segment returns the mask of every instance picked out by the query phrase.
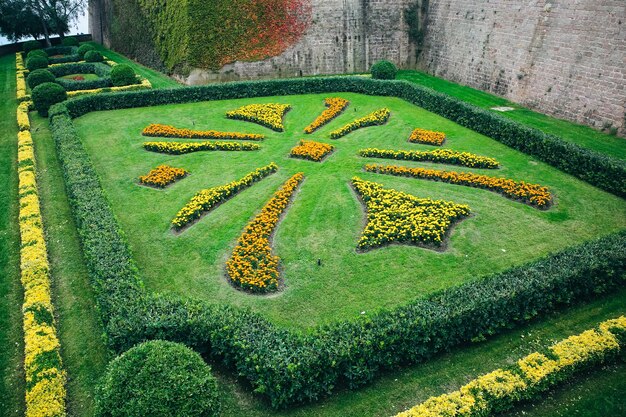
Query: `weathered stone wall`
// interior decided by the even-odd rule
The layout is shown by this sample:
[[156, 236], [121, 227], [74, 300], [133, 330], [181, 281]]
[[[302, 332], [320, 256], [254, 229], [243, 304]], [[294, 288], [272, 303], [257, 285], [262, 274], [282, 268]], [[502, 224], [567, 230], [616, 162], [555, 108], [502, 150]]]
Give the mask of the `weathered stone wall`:
[[409, 44], [404, 15], [406, 7], [418, 0], [312, 0], [312, 24], [299, 42], [278, 56], [257, 62], [237, 62], [227, 65], [218, 72], [196, 70], [184, 80], [190, 84], [201, 84], [212, 81], [300, 76], [305, 75], [348, 73], [367, 71], [373, 62], [386, 58], [401, 67], [408, 67], [414, 60], [415, 54]]
[[615, 127], [625, 134], [626, 100], [626, 0], [430, 0], [427, 16], [424, 42], [418, 65], [434, 75], [497, 94], [539, 111], [600, 128]]

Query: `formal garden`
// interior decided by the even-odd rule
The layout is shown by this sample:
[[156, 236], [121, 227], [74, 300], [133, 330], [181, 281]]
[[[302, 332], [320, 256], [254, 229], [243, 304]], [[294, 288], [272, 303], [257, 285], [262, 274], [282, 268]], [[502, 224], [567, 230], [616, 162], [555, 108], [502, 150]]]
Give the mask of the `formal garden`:
[[[3, 166], [6, 229], [1, 252], [12, 284], [3, 283], [5, 341], [14, 343], [1, 360], [13, 384], [1, 394], [16, 404], [6, 415], [51, 416], [356, 416], [615, 415], [623, 407], [626, 331], [626, 183], [625, 142], [618, 138], [526, 111], [524, 120], [488, 109], [498, 98], [486, 106], [474, 102], [470, 93], [413, 71], [398, 71], [389, 63], [374, 64], [371, 74], [239, 82], [187, 87], [97, 45], [69, 40], [51, 49], [30, 41], [21, 52], [1, 59], [5, 100], [3, 112], [18, 115], [4, 123]], [[582, 414], [558, 414], [571, 406]]]

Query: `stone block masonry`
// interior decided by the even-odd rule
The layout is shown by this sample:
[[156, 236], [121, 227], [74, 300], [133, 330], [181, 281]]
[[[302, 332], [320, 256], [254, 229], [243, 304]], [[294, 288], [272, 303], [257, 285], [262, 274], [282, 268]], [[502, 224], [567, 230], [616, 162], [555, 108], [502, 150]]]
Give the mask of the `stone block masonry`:
[[430, 0], [426, 21], [426, 30], [418, 65], [431, 74], [505, 97], [515, 102], [551, 115], [608, 130], [617, 129], [621, 135], [626, 134], [626, 0]]

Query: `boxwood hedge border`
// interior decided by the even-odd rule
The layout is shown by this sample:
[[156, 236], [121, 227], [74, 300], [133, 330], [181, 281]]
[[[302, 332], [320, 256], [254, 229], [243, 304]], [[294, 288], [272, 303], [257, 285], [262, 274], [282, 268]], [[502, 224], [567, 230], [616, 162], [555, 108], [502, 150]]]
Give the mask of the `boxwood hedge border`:
[[[428, 89], [399, 81], [380, 81], [346, 77], [246, 82], [184, 88], [86, 96], [53, 106], [50, 112], [51, 128], [62, 167], [67, 192], [102, 319], [112, 348], [121, 352], [144, 340], [161, 339], [181, 342], [219, 359], [249, 381], [256, 392], [266, 397], [275, 408], [319, 399], [340, 386], [355, 388], [371, 381], [383, 371], [422, 361], [436, 353], [479, 337], [494, 334], [576, 301], [626, 284], [626, 230], [568, 249], [536, 261], [413, 301], [404, 306], [351, 321], [344, 321], [303, 333], [280, 328], [250, 310], [160, 294], [147, 294], [140, 279], [124, 234], [111, 210], [94, 168], [71, 120], [93, 111], [234, 98], [347, 91], [366, 94], [400, 97], [536, 157], [614, 194], [624, 196], [624, 167], [617, 161]], [[567, 153], [569, 158], [547, 155], [550, 151]]]

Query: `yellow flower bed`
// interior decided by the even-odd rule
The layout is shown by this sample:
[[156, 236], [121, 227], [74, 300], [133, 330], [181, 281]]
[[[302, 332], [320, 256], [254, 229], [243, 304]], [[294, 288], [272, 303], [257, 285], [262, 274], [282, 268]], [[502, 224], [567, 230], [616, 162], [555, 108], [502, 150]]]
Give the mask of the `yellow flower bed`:
[[203, 131], [184, 128], [177, 128], [169, 125], [157, 124], [151, 124], [142, 130], [142, 135], [146, 136], [155, 137], [185, 138], [196, 139], [226, 139], [247, 140], [260, 141], [264, 139], [265, 135], [234, 132], [223, 132], [212, 130]]
[[431, 151], [424, 151], [386, 150], [374, 148], [367, 148], [359, 151], [359, 155], [363, 157], [369, 157], [387, 159], [430, 162], [464, 166], [474, 168], [482, 168], [495, 169], [499, 167], [499, 162], [493, 158], [477, 155], [471, 153], [454, 151], [449, 149], [439, 149]]
[[623, 336], [626, 331], [626, 317], [621, 317], [603, 322], [595, 329], [586, 331], [578, 335], [572, 336], [550, 347], [545, 355], [538, 352], [534, 352], [519, 360], [516, 365], [507, 370], [499, 369], [471, 381], [457, 391], [428, 399], [424, 402], [406, 411], [399, 413], [395, 417], [473, 417], [484, 416], [503, 411], [522, 399], [528, 399], [566, 379], [582, 368], [601, 364], [616, 357], [626, 341]]
[[260, 149], [259, 145], [250, 143], [228, 142], [149, 142], [145, 142], [143, 145], [145, 149], [149, 151], [176, 155], [202, 151], [252, 151]]
[[27, 69], [24, 62], [23, 57], [21, 52], [17, 52], [16, 55], [16, 70], [18, 73], [21, 72], [26, 71]]
[[179, 179], [183, 178], [189, 173], [185, 169], [172, 167], [167, 165], [161, 165], [150, 171], [147, 175], [139, 177], [139, 182], [144, 185], [160, 188], [163, 188]]
[[32, 97], [27, 93], [27, 89], [24, 72], [17, 72], [16, 77], [17, 90], [16, 93], [17, 100], [20, 102], [29, 101]]
[[333, 139], [336, 139], [346, 135], [351, 132], [358, 129], [365, 127], [385, 124], [388, 120], [390, 116], [390, 112], [388, 108], [383, 108], [378, 110], [377, 110], [362, 118], [357, 119], [350, 123], [338, 129], [331, 132], [329, 136]]
[[518, 182], [510, 179], [500, 178], [466, 172], [459, 172], [420, 168], [412, 168], [390, 165], [369, 164], [365, 166], [365, 171], [398, 176], [403, 176], [437, 181], [466, 186], [485, 189], [503, 194], [505, 197], [520, 201], [541, 208], [546, 208], [550, 206], [552, 199], [551, 194], [547, 188], [538, 184], [527, 183], [522, 181]]
[[304, 177], [303, 173], [297, 173], [284, 183], [280, 190], [276, 192], [270, 201], [264, 206], [259, 214], [247, 225], [226, 265], [227, 275], [234, 285], [252, 292], [264, 292], [277, 291], [279, 284], [279, 272], [278, 267], [279, 257], [272, 255], [271, 250], [270, 239], [280, 219], [281, 214], [285, 211], [289, 204], [291, 198]]
[[436, 146], [440, 146], [444, 143], [445, 139], [445, 133], [441, 132], [425, 130], [426, 129], [415, 128], [409, 138], [409, 142], [416, 143], [432, 145]]
[[470, 208], [466, 205], [461, 205], [446, 201], [418, 198], [412, 195], [391, 189], [384, 189], [380, 184], [363, 180], [357, 177], [353, 177], [352, 182], [355, 190], [361, 198], [367, 209], [367, 223], [357, 247], [363, 249], [376, 247], [392, 242], [434, 245], [438, 246], [442, 244], [445, 235], [455, 221], [462, 219], [470, 214]]
[[313, 132], [329, 122], [340, 114], [348, 105], [350, 101], [338, 97], [333, 98], [325, 98], [325, 104], [328, 108], [322, 112], [322, 114], [318, 117], [309, 125], [304, 129], [305, 133], [308, 134], [313, 133]]
[[30, 130], [30, 124], [28, 112], [29, 112], [30, 102], [26, 101], [22, 101], [18, 106], [17, 111], [17, 120], [19, 131], [25, 131]]
[[180, 210], [172, 221], [172, 226], [176, 229], [180, 229], [186, 226], [193, 221], [214, 208], [223, 202], [229, 199], [242, 190], [249, 187], [264, 178], [277, 171], [278, 166], [273, 162], [263, 167], [259, 168], [240, 179], [229, 183], [225, 185], [206, 189], [199, 192]]
[[284, 115], [291, 108], [290, 104], [271, 103], [266, 104], [254, 104], [243, 106], [235, 110], [230, 111], [226, 113], [226, 116], [231, 119], [242, 120], [256, 123], [276, 131], [280, 132], [284, 131], [283, 119]]
[[111, 92], [133, 91], [153, 88], [149, 80], [142, 78], [139, 84], [134, 84], [125, 86], [115, 87], [105, 87], [96, 89], [68, 91], [67, 96], [68, 98], [72, 98], [84, 95], [97, 94]]
[[54, 313], [51, 298], [49, 267], [36, 181], [35, 162], [32, 137], [28, 129], [18, 132], [18, 189], [20, 205], [19, 212], [19, 222], [21, 242], [20, 257], [21, 281], [24, 290], [23, 315], [24, 339], [24, 366], [26, 381], [26, 417], [58, 417], [66, 415], [65, 409], [66, 393], [65, 388], [66, 374], [62, 367], [60, 352], [60, 346], [55, 327]]
[[334, 150], [334, 146], [327, 144], [315, 141], [301, 140], [299, 144], [295, 147], [291, 149], [290, 156], [292, 157], [311, 160], [316, 162], [320, 162], [323, 158], [329, 154]]

